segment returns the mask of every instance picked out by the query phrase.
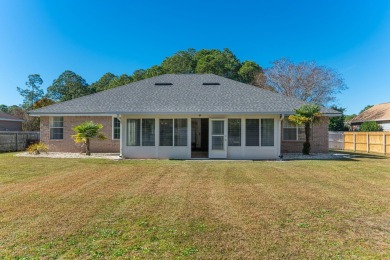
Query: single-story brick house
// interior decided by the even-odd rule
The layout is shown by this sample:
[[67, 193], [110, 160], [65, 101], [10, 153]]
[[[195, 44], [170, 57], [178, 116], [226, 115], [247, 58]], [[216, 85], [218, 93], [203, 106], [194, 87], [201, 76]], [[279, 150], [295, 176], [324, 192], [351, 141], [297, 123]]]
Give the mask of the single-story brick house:
[[0, 131], [22, 131], [22, 127], [23, 119], [21, 119], [17, 117], [11, 115], [0, 111]]
[[355, 117], [350, 121], [351, 126], [353, 130], [359, 130], [361, 124], [365, 122], [373, 121], [378, 123], [383, 129], [385, 131], [390, 131], [390, 102], [386, 102], [388, 103], [384, 103], [376, 105], [364, 111]]
[[[136, 82], [105, 91], [31, 111], [31, 116], [41, 116], [41, 140], [49, 145], [50, 151], [79, 152], [81, 148], [74, 143], [70, 136], [73, 132], [72, 127], [85, 121], [90, 120], [104, 125], [103, 131], [109, 140], [91, 142], [91, 152], [118, 152], [125, 158], [169, 158], [180, 159], [203, 158], [248, 159], [276, 159], [280, 154], [288, 152], [301, 152], [305, 130], [290, 123], [286, 118], [305, 102], [299, 100], [212, 74], [167, 74]], [[328, 152], [328, 116], [338, 116], [339, 112], [322, 107], [323, 118], [320, 123], [314, 126], [312, 145], [312, 152]]]

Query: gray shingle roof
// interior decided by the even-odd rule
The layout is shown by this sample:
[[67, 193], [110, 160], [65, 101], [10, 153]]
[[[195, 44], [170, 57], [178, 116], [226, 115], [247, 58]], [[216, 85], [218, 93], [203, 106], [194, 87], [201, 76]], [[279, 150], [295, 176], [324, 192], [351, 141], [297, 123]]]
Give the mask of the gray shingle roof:
[[[219, 76], [211, 74], [167, 74], [136, 82], [101, 92], [31, 111], [30, 115], [73, 114], [185, 114], [238, 114], [265, 113], [270, 114], [293, 113], [295, 109], [306, 103], [297, 99], [268, 91], [251, 85], [245, 84]], [[323, 107], [322, 113], [334, 114], [339, 112]], [[155, 85], [155, 83], [172, 83], [172, 85]], [[203, 85], [203, 83], [218, 83], [221, 85]]]
[[3, 112], [1, 110], [0, 112], [0, 120], [3, 121], [18, 121], [23, 122], [24, 120], [20, 118], [14, 116]]

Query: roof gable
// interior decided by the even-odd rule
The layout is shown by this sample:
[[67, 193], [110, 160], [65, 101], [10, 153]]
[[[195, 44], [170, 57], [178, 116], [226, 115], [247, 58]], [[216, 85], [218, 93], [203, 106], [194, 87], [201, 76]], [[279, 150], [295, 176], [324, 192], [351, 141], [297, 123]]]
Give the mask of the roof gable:
[[[64, 114], [176, 114], [230, 114], [263, 113], [268, 114], [293, 113], [295, 109], [306, 103], [295, 98], [289, 97], [253, 86], [211, 74], [165, 74], [101, 92], [60, 103], [29, 112], [33, 115]], [[329, 109], [323, 108], [322, 112], [333, 114], [339, 112]]]

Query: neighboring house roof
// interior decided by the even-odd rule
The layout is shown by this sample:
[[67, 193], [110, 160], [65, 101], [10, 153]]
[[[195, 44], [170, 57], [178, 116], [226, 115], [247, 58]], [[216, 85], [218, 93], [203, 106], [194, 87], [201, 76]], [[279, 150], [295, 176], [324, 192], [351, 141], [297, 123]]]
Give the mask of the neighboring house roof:
[[0, 112], [0, 121], [10, 121], [23, 122], [24, 120], [19, 118], [3, 112], [1, 110]]
[[[192, 114], [245, 114], [250, 113], [277, 114], [293, 114], [294, 110], [305, 103], [295, 98], [282, 95], [250, 85], [242, 83], [212, 74], [165, 74], [101, 92], [30, 111], [30, 115], [52, 115], [59, 114], [63, 115], [92, 114]], [[339, 112], [322, 107], [322, 113], [339, 115]]]
[[360, 123], [368, 121], [385, 121], [390, 120], [390, 102], [386, 103], [384, 103], [376, 105], [366, 110], [355, 117], [351, 120], [351, 123]]

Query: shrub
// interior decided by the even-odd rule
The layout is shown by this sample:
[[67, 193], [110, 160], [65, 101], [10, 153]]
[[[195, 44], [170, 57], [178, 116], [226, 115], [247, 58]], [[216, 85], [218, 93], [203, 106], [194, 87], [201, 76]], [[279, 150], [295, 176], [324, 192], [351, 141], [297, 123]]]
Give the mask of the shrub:
[[382, 128], [377, 122], [373, 121], [370, 121], [366, 122], [362, 123], [362, 124], [359, 129], [359, 131], [367, 132], [372, 131], [380, 131], [384, 130]]
[[40, 143], [36, 143], [31, 145], [27, 148], [27, 152], [28, 150], [29, 154], [33, 154], [37, 155], [41, 153], [42, 152], [48, 153], [48, 149], [47, 145], [42, 142], [38, 142]]

